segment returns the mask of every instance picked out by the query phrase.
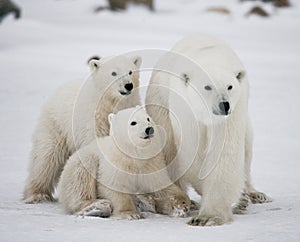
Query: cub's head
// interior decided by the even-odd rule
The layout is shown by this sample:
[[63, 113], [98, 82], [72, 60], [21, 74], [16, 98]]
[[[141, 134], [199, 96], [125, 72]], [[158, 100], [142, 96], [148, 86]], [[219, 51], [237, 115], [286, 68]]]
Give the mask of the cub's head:
[[136, 149], [145, 147], [150, 144], [155, 134], [154, 125], [151, 118], [146, 112], [144, 108], [137, 106], [138, 107], [122, 110], [115, 114], [110, 114], [108, 117], [110, 124], [110, 136], [112, 136], [116, 144], [125, 152], [131, 153], [132, 149]]
[[92, 59], [88, 62], [92, 73], [92, 77], [95, 85], [101, 92], [106, 90], [114, 97], [119, 97], [131, 94], [133, 89], [139, 86], [139, 69], [141, 65], [142, 61], [141, 57], [137, 56], [130, 58], [123, 56], [117, 56], [113, 57], [102, 58], [98, 60], [96, 59]]

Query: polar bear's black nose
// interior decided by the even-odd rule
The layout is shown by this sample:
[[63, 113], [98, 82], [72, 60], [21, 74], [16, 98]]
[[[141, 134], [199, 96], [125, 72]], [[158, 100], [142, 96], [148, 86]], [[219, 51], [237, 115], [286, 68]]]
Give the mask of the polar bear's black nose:
[[154, 129], [151, 127], [147, 127], [145, 131], [145, 133], [149, 136], [153, 135], [154, 133]]
[[128, 83], [124, 86], [127, 91], [131, 91], [133, 88], [133, 84], [132, 83]]
[[220, 109], [222, 114], [227, 115], [228, 115], [229, 109], [230, 111], [230, 106], [229, 102], [221, 102], [219, 103], [219, 107]]

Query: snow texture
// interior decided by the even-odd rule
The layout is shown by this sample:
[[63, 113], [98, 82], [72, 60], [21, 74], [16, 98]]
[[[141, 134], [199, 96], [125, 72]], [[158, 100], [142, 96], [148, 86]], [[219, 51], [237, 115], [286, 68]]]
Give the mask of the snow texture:
[[[300, 111], [299, 107], [300, 75], [300, 8], [298, 0], [292, 1], [293, 8], [279, 10], [267, 7], [273, 14], [271, 18], [243, 17], [253, 2], [241, 3], [235, 0], [221, 1], [197, 0], [156, 0], [157, 12], [153, 13], [142, 7], [131, 6], [127, 12], [117, 13], [106, 11], [97, 14], [93, 13], [93, 7], [107, 3], [103, 0], [57, 0], [14, 0], [22, 8], [23, 17], [16, 22], [11, 15], [4, 19], [0, 26], [0, 161], [0, 241], [300, 241], [300, 184], [299, 180], [300, 164]], [[251, 89], [250, 102], [250, 111], [255, 134], [252, 174], [255, 187], [271, 196], [274, 200], [271, 204], [251, 205], [246, 215], [234, 215], [235, 222], [219, 227], [191, 227], [185, 223], [191, 218], [170, 218], [166, 216], [148, 214], [146, 219], [138, 221], [128, 221], [90, 217], [77, 217], [64, 214], [61, 204], [55, 203], [29, 205], [21, 202], [31, 145], [31, 137], [39, 115], [41, 106], [54, 90], [67, 81], [86, 78], [89, 72], [86, 62], [92, 56], [96, 54], [103, 56], [119, 54], [138, 49], [170, 49], [178, 39], [196, 32], [212, 34], [226, 40], [239, 55], [248, 71]], [[205, 9], [213, 6], [226, 6], [233, 12], [229, 15], [205, 12]], [[146, 86], [150, 73], [145, 72], [142, 76], [142, 83]], [[193, 199], [201, 200], [196, 194], [192, 193]]]

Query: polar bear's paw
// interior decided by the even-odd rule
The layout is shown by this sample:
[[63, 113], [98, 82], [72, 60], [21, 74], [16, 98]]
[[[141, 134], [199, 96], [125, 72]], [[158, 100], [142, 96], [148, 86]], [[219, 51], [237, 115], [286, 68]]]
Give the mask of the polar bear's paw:
[[77, 215], [82, 216], [92, 216], [101, 217], [105, 218], [110, 216], [112, 213], [112, 206], [110, 201], [105, 199], [99, 199], [81, 210], [81, 211], [77, 213]]
[[42, 194], [43, 193], [39, 194], [34, 194], [30, 196], [29, 197], [24, 199], [24, 202], [28, 204], [34, 204], [46, 202], [52, 202], [56, 201], [52, 196], [47, 194]]
[[189, 225], [196, 226], [216, 226], [223, 225], [226, 221], [220, 217], [218, 216], [209, 216], [200, 215], [193, 217], [188, 223]]
[[235, 214], [245, 214], [249, 205], [251, 201], [250, 196], [246, 193], [242, 193], [242, 194], [238, 202], [239, 203], [234, 204], [232, 210], [234, 215]]
[[127, 212], [122, 212], [114, 216], [114, 218], [119, 219], [135, 220], [143, 219], [145, 217], [137, 212], [133, 211], [125, 211]]
[[265, 194], [261, 192], [250, 192], [249, 195], [250, 198], [252, 203], [256, 204], [257, 203], [267, 203], [272, 202], [272, 198], [271, 198]]

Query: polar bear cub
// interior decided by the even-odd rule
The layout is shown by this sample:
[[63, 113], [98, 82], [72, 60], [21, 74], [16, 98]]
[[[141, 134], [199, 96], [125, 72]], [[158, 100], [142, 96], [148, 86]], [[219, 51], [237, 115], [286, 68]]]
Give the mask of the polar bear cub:
[[89, 65], [91, 70], [91, 74], [87, 81], [72, 82], [60, 88], [47, 102], [42, 109], [42, 113], [33, 137], [33, 145], [29, 169], [29, 173], [24, 194], [25, 203], [36, 203], [48, 200], [53, 200], [52, 194], [57, 183], [65, 163], [69, 156], [81, 147], [88, 144], [97, 137], [105, 136], [109, 134], [109, 123], [107, 119], [109, 113], [116, 113], [117, 111], [125, 108], [134, 107], [140, 103], [138, 90], [139, 82], [139, 69], [142, 59], [138, 56], [130, 57], [122, 56], [106, 57], [99, 60], [90, 60]]
[[[109, 118], [111, 127], [109, 136], [99, 138], [89, 145], [82, 148], [69, 158], [63, 172], [59, 184], [59, 200], [63, 205], [67, 213], [89, 215], [96, 215], [104, 217], [109, 216], [112, 211], [114, 216], [119, 218], [136, 219], [142, 218], [135, 205], [138, 194], [151, 194], [157, 202], [157, 209], [160, 213], [178, 216], [186, 216], [189, 210], [190, 202], [189, 198], [171, 181], [166, 170], [165, 163], [161, 150], [162, 145], [160, 137], [155, 134], [155, 128], [153, 123], [149, 116], [144, 109], [139, 107], [119, 111], [116, 115], [110, 113]], [[165, 201], [167, 205], [161, 202]]]

